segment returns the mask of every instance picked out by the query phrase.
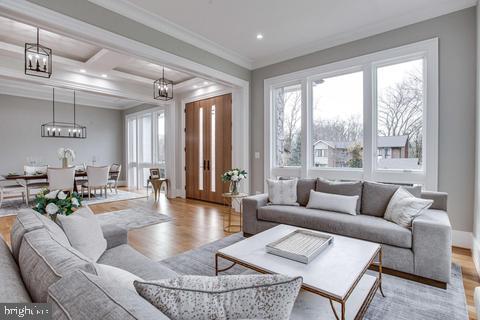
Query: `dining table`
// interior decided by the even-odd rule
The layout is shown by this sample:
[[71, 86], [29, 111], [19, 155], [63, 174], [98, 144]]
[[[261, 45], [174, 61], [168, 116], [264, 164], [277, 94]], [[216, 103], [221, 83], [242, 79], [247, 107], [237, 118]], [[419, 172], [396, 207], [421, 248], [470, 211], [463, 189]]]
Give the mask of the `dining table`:
[[[38, 180], [43, 180], [48, 181], [48, 177], [47, 173], [38, 173], [34, 174], [12, 174], [2, 175], [2, 177], [6, 180], [22, 180], [26, 181], [26, 187], [28, 190], [28, 183], [29, 181]], [[75, 173], [75, 177], [87, 177], [87, 172], [84, 170], [76, 170]], [[111, 170], [110, 169], [109, 175], [112, 175], [119, 174], [119, 171]], [[74, 182], [73, 191], [78, 192], [77, 183]], [[29, 194], [27, 189], [27, 195]], [[27, 200], [27, 205], [28, 203], [28, 198]]]

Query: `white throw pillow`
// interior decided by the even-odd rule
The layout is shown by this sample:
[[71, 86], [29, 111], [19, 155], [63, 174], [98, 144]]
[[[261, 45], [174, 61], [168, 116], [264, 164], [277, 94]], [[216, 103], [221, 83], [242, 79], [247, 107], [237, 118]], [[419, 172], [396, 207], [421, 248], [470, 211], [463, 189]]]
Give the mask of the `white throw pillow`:
[[298, 206], [297, 197], [297, 179], [289, 180], [277, 180], [267, 179], [268, 193], [269, 200], [269, 204], [276, 205], [285, 205]]
[[310, 193], [309, 201], [306, 208], [326, 210], [349, 214], [356, 215], [357, 204], [359, 197], [358, 195], [354, 196], [348, 196], [333, 194], [328, 193], [318, 192], [311, 190]]
[[202, 276], [186, 276], [156, 281], [135, 282], [134, 286], [139, 294], [166, 315], [169, 319], [178, 320], [211, 319], [267, 319], [288, 320], [295, 301], [302, 284], [302, 277], [293, 278], [281, 275], [236, 275], [232, 276], [208, 277]]
[[79, 209], [69, 216], [57, 215], [57, 222], [65, 233], [72, 247], [76, 249], [95, 262], [96, 262], [105, 251], [107, 247], [107, 243], [98, 220], [88, 207], [84, 207]]
[[144, 281], [143, 279], [127, 271], [113, 266], [102, 264], [96, 264], [97, 273], [99, 277], [108, 281], [108, 283], [114, 283], [133, 291], [137, 294], [137, 292], [134, 286], [134, 281]]
[[415, 197], [408, 191], [404, 188], [400, 187], [394, 194], [390, 200], [385, 213], [384, 218], [397, 224], [404, 227], [411, 227], [413, 219], [421, 214], [424, 210], [428, 208], [433, 204], [433, 200], [419, 198]]

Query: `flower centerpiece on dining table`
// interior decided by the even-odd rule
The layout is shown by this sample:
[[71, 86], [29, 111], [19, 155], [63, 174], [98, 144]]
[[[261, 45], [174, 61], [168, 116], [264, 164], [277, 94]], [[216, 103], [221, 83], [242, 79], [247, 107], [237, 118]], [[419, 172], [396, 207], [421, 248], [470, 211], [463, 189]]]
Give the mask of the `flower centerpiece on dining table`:
[[76, 209], [82, 205], [80, 195], [76, 192], [66, 193], [60, 190], [56, 190], [50, 191], [46, 189], [42, 189], [36, 196], [35, 201], [35, 206], [32, 208], [39, 213], [48, 215], [54, 222], [58, 214], [65, 215], [69, 215], [73, 213]]
[[62, 167], [64, 168], [68, 168], [70, 162], [71, 164], [75, 159], [75, 151], [69, 148], [63, 147], [57, 150], [58, 159], [62, 161]]
[[247, 178], [247, 173], [245, 170], [236, 168], [225, 172], [222, 176], [222, 181], [226, 182], [230, 182], [230, 186], [229, 191], [232, 195], [238, 195], [239, 193], [239, 183], [243, 180]]

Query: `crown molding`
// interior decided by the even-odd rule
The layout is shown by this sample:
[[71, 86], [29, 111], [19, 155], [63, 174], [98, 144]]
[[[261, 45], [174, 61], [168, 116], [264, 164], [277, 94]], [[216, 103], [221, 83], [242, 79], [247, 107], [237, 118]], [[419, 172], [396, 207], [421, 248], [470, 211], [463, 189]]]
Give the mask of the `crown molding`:
[[126, 0], [118, 0], [114, 1], [106, 0], [88, 0], [91, 2], [142, 24], [199, 48], [211, 53], [250, 70], [252, 70], [253, 60], [223, 46], [185, 28], [170, 21], [159, 15], [150, 12]]
[[413, 11], [406, 14], [391, 18], [359, 28], [352, 32], [348, 33], [342, 32], [333, 35], [302, 46], [298, 46], [261, 59], [256, 59], [252, 65], [253, 69], [257, 69], [295, 58], [358, 40], [417, 23], [451, 13], [477, 5], [477, 0], [458, 0], [446, 3], [425, 9]]

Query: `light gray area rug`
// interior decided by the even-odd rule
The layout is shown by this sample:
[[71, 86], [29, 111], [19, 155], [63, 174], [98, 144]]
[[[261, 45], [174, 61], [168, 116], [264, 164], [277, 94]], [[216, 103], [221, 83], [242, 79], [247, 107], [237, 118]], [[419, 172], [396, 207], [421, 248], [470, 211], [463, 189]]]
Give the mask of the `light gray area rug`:
[[[461, 269], [459, 265], [453, 264], [451, 282], [446, 290], [441, 289], [396, 277], [388, 275], [383, 275], [383, 289], [386, 296], [384, 299], [378, 292], [369, 307], [364, 319], [373, 320], [387, 319], [410, 320], [422, 320], [426, 319], [441, 320], [447, 319], [452, 320], [464, 320], [468, 319]], [[216, 251], [243, 239], [242, 234], [238, 233], [176, 256], [160, 261], [181, 274], [213, 276], [215, 274], [214, 257]], [[295, 304], [292, 319], [335, 319], [332, 311], [327, 300], [306, 292], [302, 291]], [[221, 274], [232, 274], [251, 273], [246, 269], [238, 265]], [[219, 261], [220, 268], [228, 267], [231, 263], [224, 261]]]
[[[83, 205], [89, 205], [103, 203], [125, 200], [129, 200], [141, 198], [145, 198], [146, 196], [141, 194], [120, 190], [118, 190], [118, 194], [108, 191], [107, 194], [107, 198], [98, 194], [95, 198], [93, 197], [89, 200], [87, 197], [83, 199]], [[27, 205], [23, 202], [21, 198], [11, 198], [9, 199], [5, 199], [0, 210], [0, 217], [3, 216], [15, 215], [21, 209], [27, 208]], [[30, 202], [30, 207], [34, 206], [34, 201], [33, 196]]]
[[115, 211], [114, 211], [96, 215], [99, 220], [101, 224], [114, 224], [128, 230], [140, 228], [160, 223], [171, 221], [172, 219], [170, 216], [159, 213], [151, 209], [139, 207]]

